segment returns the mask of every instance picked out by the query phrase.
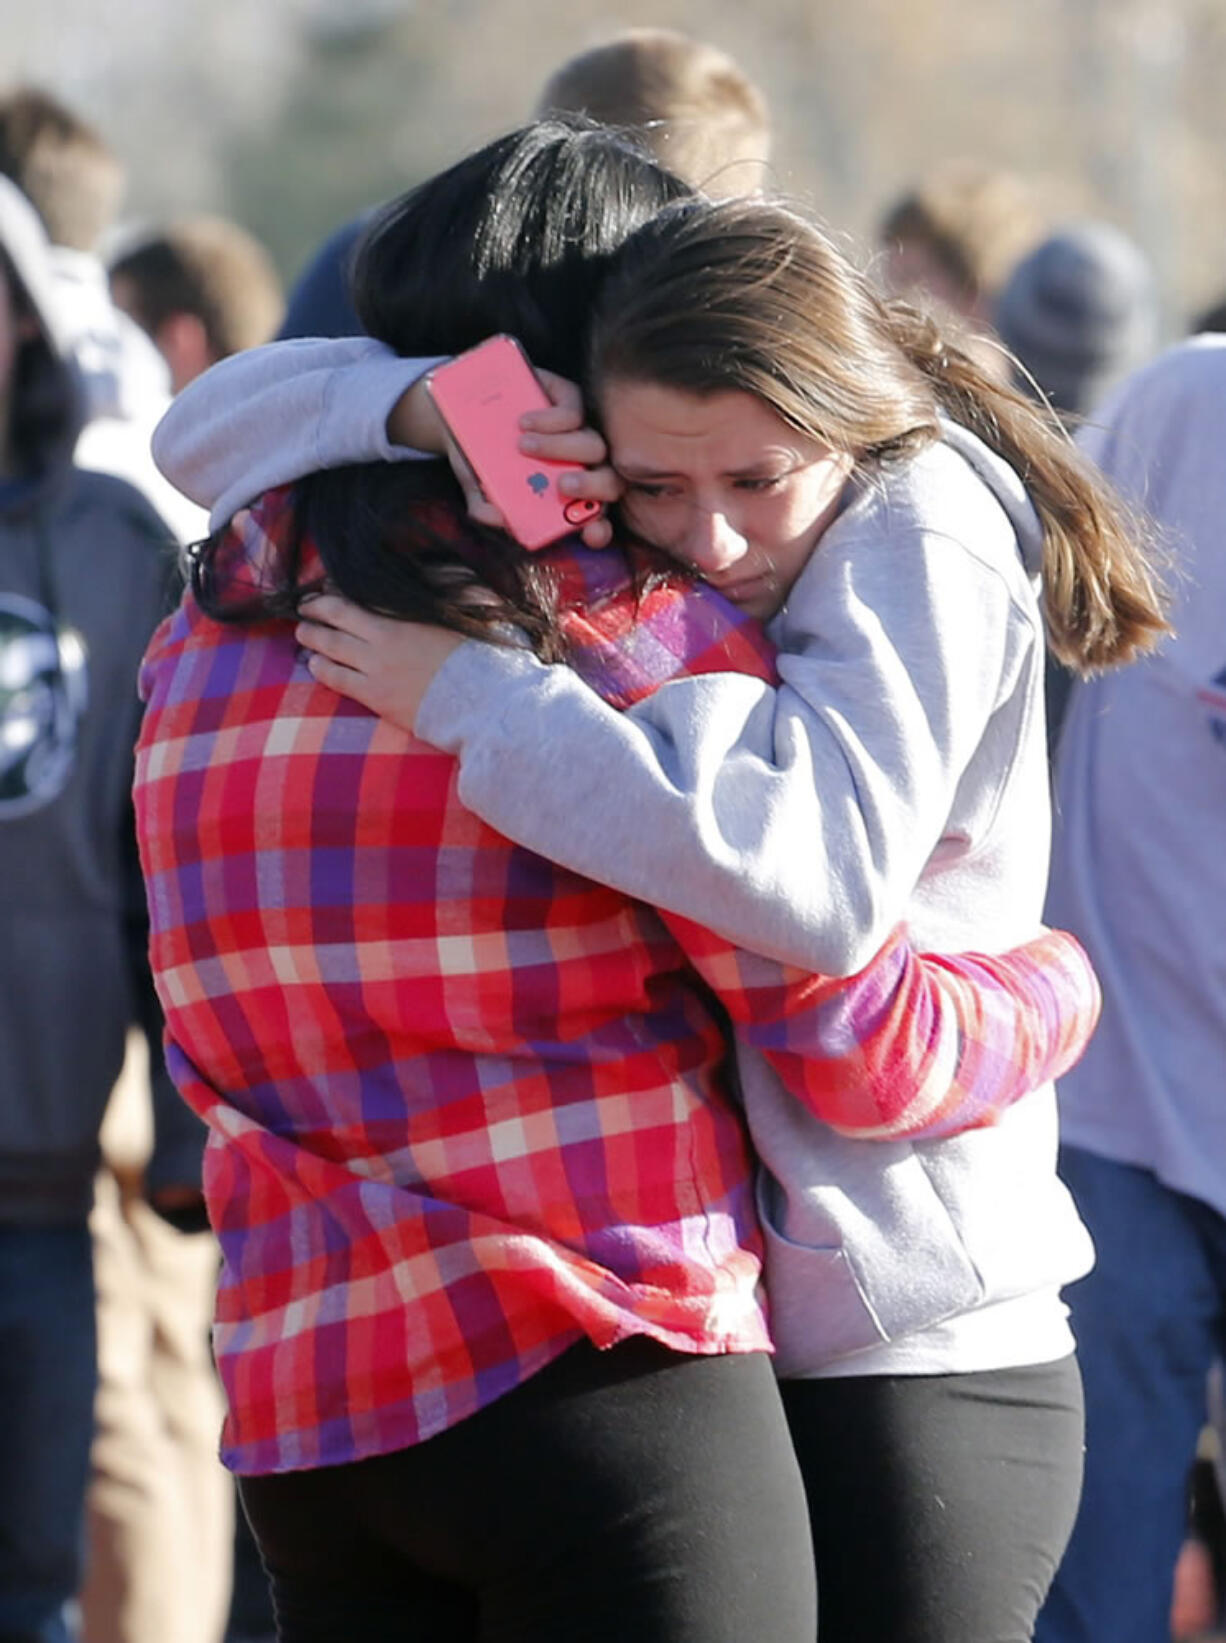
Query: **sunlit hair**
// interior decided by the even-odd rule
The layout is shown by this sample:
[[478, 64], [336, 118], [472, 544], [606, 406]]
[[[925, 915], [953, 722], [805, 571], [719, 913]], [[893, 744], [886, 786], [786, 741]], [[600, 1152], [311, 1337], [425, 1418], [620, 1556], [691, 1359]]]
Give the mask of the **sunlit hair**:
[[881, 221], [877, 235], [882, 245], [912, 244], [923, 247], [959, 292], [963, 307], [972, 308], [996, 293], [1019, 258], [1035, 246], [1044, 228], [1035, 191], [1015, 173], [970, 160], [951, 160], [935, 168], [894, 202]]
[[516, 335], [535, 365], [575, 379], [581, 370], [587, 321], [595, 294], [616, 252], [632, 232], [666, 205], [693, 191], [627, 136], [575, 115], [539, 120], [490, 143], [386, 206], [368, 227], [355, 253], [352, 283], [355, 306], [365, 331], [404, 356], [459, 353], [501, 330]]
[[553, 72], [540, 94], [539, 113], [578, 112], [604, 124], [633, 131], [660, 163], [715, 198], [760, 192], [771, 147], [770, 119], [763, 94], [728, 54], [711, 44], [662, 27], [629, 28], [565, 61]]
[[8, 411], [7, 456], [16, 472], [25, 477], [35, 477], [69, 461], [81, 421], [81, 404], [75, 377], [51, 345], [40, 316], [4, 247], [0, 244], [0, 282], [6, 286], [13, 322], [31, 319], [36, 323], [16, 348], [7, 389]]
[[652, 383], [700, 395], [731, 391], [753, 394], [800, 433], [853, 458], [860, 470], [911, 454], [940, 438], [941, 413], [975, 433], [1019, 472], [1042, 523], [1044, 600], [1051, 648], [1060, 659], [1083, 672], [1120, 662], [1152, 646], [1167, 624], [1143, 529], [1070, 440], [1054, 416], [992, 380], [928, 318], [904, 303], [884, 299], [818, 227], [795, 211], [771, 202], [691, 200], [662, 214], [632, 237], [601, 293], [591, 329], [588, 377], [598, 404], [601, 388], [615, 380]]
[[[615, 250], [652, 215], [691, 191], [622, 135], [575, 117], [537, 122], [489, 144], [387, 206], [371, 224], [356, 254], [353, 279], [356, 308], [368, 333], [405, 357], [456, 354], [501, 331], [518, 337], [534, 364], [576, 379], [580, 374], [588, 314]], [[220, 621], [241, 622], [293, 615], [301, 599], [320, 585], [302, 581], [305, 545], [314, 542], [330, 583], [357, 604], [390, 616], [441, 624], [474, 636], [505, 640], [509, 624], [528, 636], [540, 655], [553, 660], [564, 653], [551, 579], [539, 560], [505, 536], [467, 520], [461, 491], [446, 461], [394, 464], [376, 463], [314, 473], [296, 486], [295, 524], [273, 584], [254, 597], [238, 598], [228, 572], [233, 558], [215, 535], [193, 552], [192, 587], [203, 609]]]

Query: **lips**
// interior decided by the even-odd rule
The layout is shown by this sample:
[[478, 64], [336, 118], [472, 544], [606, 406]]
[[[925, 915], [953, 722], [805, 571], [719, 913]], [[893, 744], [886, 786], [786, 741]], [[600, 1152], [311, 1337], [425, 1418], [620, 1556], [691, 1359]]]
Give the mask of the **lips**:
[[739, 605], [761, 596], [768, 591], [770, 579], [765, 572], [733, 581], [711, 583], [720, 594], [731, 602]]

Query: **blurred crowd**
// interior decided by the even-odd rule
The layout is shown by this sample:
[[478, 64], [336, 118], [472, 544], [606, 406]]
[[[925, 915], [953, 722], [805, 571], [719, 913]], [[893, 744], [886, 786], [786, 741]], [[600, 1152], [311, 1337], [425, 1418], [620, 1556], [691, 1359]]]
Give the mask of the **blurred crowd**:
[[[286, 293], [254, 225], [198, 213], [135, 230], [123, 224], [123, 172], [105, 136], [43, 88], [17, 85], [0, 95], [0, 887], [6, 922], [0, 965], [0, 1044], [8, 1064], [0, 1127], [0, 1643], [251, 1643], [274, 1636], [262, 1570], [216, 1448], [223, 1406], [208, 1342], [219, 1254], [202, 1205], [203, 1128], [178, 1098], [165, 1069], [129, 800], [140, 659], [153, 628], [182, 591], [179, 549], [206, 534], [207, 517], [154, 468], [149, 439], [172, 397], [221, 359], [279, 338], [358, 335], [346, 270], [375, 200], [333, 233]], [[1106, 219], [1054, 220], [1027, 178], [956, 157], [883, 206], [868, 265], [882, 292], [942, 315], [985, 371], [1053, 409], [1133, 503], [1154, 513], [1177, 576], [1176, 627], [1187, 647], [1135, 667], [1135, 680], [1078, 680], [1048, 664], [1048, 728], [1057, 816], [1050, 922], [1074, 931], [1091, 952], [1107, 998], [1101, 1037], [1068, 1083], [1070, 1186], [1098, 1247], [1099, 1269], [1068, 1294], [1088, 1399], [1087, 1484], [1063, 1589], [1059, 1578], [1040, 1639], [1072, 1638], [1059, 1606], [1084, 1612], [1098, 1586], [1156, 1580], [1171, 1639], [1226, 1637], [1226, 1519], [1221, 1502], [1223, 1407], [1209, 1375], [1226, 1335], [1226, 1137], [1199, 1113], [1221, 1097], [1226, 1000], [1213, 908], [1195, 908], [1211, 850], [1207, 764], [1226, 755], [1226, 648], [1222, 573], [1215, 512], [1226, 472], [1212, 440], [1226, 424], [1226, 352], [1212, 343], [1226, 306], [1178, 323], [1165, 311], [1146, 249]], [[691, 140], [708, 119], [691, 83], [632, 70], [657, 34], [642, 30], [554, 71], [536, 110], [572, 110], [642, 133], [661, 159], [713, 193], [750, 194], [764, 183], [770, 118], [761, 95], [721, 56], [721, 72], [735, 80], [743, 152]], [[1160, 865], [1164, 912], [1132, 876], [1140, 849]], [[1199, 713], [1151, 710], [1145, 690], [1186, 694]], [[1136, 1557], [1117, 1523], [1121, 1501], [1150, 1552]], [[1130, 726], [1110, 748], [1097, 735], [1112, 714]]]

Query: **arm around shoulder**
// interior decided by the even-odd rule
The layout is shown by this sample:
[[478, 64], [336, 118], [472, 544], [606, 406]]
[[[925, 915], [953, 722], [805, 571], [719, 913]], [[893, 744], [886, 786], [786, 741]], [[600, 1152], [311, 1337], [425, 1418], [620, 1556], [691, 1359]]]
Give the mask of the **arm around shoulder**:
[[153, 435], [153, 455], [162, 474], [187, 495], [210, 510], [210, 526], [216, 530], [256, 496], [319, 469], [367, 461], [412, 459], [420, 453], [390, 443], [387, 420], [400, 397], [435, 361], [402, 359], [369, 337], [277, 342], [229, 356], [188, 385], [170, 406]]
[[[544, 667], [524, 654], [468, 644], [448, 660], [427, 693], [417, 720], [418, 734], [459, 756], [462, 801], [494, 826], [536, 852], [673, 913], [697, 920], [745, 949], [827, 975], [853, 975], [867, 964], [905, 913], [916, 883], [947, 822], [955, 790], [1000, 692], [1010, 595], [985, 566], [950, 562], [942, 544], [906, 544], [895, 565], [877, 570], [893, 584], [876, 606], [872, 577], [816, 554], [803, 580], [811, 584], [783, 619], [782, 688], [733, 673], [676, 679], [624, 712], [615, 711], [566, 667]], [[953, 577], [957, 619], [945, 610]]]

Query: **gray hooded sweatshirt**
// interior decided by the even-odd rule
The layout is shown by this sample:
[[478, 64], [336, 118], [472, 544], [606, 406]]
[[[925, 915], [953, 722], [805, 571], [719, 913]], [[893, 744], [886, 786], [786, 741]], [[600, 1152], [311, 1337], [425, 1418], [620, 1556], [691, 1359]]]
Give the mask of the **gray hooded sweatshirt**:
[[139, 1022], [150, 1036], [158, 1141], [153, 1181], [191, 1185], [199, 1181], [202, 1140], [197, 1120], [175, 1095], [160, 1060], [161, 1023], [147, 964], [147, 918], [137, 862], [130, 796], [133, 746], [141, 717], [135, 682], [143, 647], [173, 594], [177, 571], [167, 529], [140, 496], [123, 482], [72, 467], [79, 401], [41, 224], [17, 188], [0, 177], [0, 245], [38, 323], [39, 339], [23, 348], [11, 391], [10, 470], [0, 481], [0, 1006], [0, 1222], [53, 1224], [83, 1220], [91, 1207], [101, 1116], [123, 1060], [127, 1028]]

